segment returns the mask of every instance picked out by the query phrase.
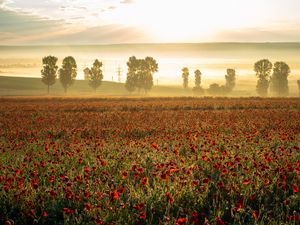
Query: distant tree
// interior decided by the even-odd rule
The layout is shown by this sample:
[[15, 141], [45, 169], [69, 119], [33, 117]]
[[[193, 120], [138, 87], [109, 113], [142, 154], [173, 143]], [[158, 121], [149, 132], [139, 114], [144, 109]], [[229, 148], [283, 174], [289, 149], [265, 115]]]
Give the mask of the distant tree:
[[90, 72], [90, 69], [87, 67], [83, 70], [84, 74], [84, 80], [89, 80], [91, 70]]
[[287, 79], [290, 73], [290, 67], [284, 62], [277, 62], [274, 64], [273, 73], [271, 79], [270, 78], [271, 91], [275, 96], [279, 96], [283, 97], [288, 96], [289, 91], [288, 88], [288, 79]]
[[184, 67], [182, 70], [183, 85], [183, 86], [186, 90], [188, 88], [188, 84], [189, 70], [187, 67]]
[[195, 87], [193, 89], [194, 94], [199, 95], [204, 94], [204, 90], [201, 86], [201, 75], [202, 75], [200, 70], [197, 69], [194, 73], [195, 75]]
[[89, 71], [89, 85], [94, 89], [95, 93], [97, 89], [101, 84], [103, 78], [103, 74], [101, 68], [103, 64], [97, 59], [96, 59], [93, 64], [93, 66]]
[[220, 91], [224, 88], [223, 87], [216, 83], [214, 83], [210, 85], [208, 91], [209, 94], [212, 95], [221, 95], [222, 93], [222, 91]]
[[297, 80], [298, 88], [299, 94], [300, 96], [300, 80]]
[[156, 72], [158, 72], [158, 64], [154, 58], [150, 57], [146, 57], [142, 62], [144, 65], [145, 63], [144, 72], [144, 83], [143, 87], [146, 93], [151, 90], [151, 89], [153, 86], [153, 74]]
[[49, 90], [51, 85], [53, 85], [56, 81], [58, 67], [56, 64], [58, 59], [56, 58], [58, 57], [51, 56], [47, 56], [42, 59], [43, 67], [43, 68], [41, 71], [42, 78], [42, 82], [48, 86], [47, 91], [48, 95], [50, 90]]
[[235, 87], [236, 73], [234, 69], [227, 69], [227, 74], [225, 76], [226, 83], [224, 88], [227, 93], [233, 92], [232, 91], [234, 88]]
[[75, 59], [71, 56], [65, 57], [62, 63], [62, 67], [63, 68], [59, 69], [59, 78], [62, 85], [64, 89], [65, 94], [66, 93], [69, 86], [71, 86], [74, 82], [77, 75], [77, 65]]
[[131, 56], [133, 57], [130, 57], [127, 63], [128, 70], [127, 74], [127, 78], [125, 84], [125, 88], [131, 93], [135, 91], [136, 90], [137, 82], [137, 75], [138, 65], [137, 61], [138, 61], [136, 57], [135, 56]]
[[256, 73], [256, 75], [258, 78], [256, 89], [257, 92], [260, 96], [265, 97], [269, 94], [268, 93], [270, 74], [272, 69], [272, 63], [267, 59], [263, 59], [258, 61], [254, 64], [254, 70]]
[[136, 91], [137, 89], [139, 93], [142, 88], [146, 94], [153, 86], [153, 74], [158, 71], [158, 65], [156, 61], [156, 60], [151, 57], [147, 57], [144, 59], [138, 59], [134, 56], [133, 56], [131, 57], [130, 57], [127, 63], [128, 69], [127, 75], [127, 79], [125, 84], [125, 88], [130, 92]]
[[198, 88], [200, 87], [201, 83], [201, 75], [202, 75], [200, 71], [200, 70], [197, 69], [194, 73], [195, 75], [195, 87]]
[[127, 73], [127, 77], [125, 85], [125, 87], [127, 90], [128, 91], [131, 93], [135, 91], [136, 89], [135, 83], [135, 79], [134, 74], [130, 73]]

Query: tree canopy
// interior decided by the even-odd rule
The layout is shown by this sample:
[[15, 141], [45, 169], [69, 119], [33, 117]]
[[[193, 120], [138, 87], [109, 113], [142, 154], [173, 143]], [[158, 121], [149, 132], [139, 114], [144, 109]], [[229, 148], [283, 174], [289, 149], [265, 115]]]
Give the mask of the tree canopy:
[[235, 69], [227, 69], [227, 74], [225, 76], [226, 83], [225, 85], [225, 89], [227, 93], [228, 93], [232, 92], [235, 86], [236, 76], [236, 74]]
[[258, 77], [257, 85], [256, 86], [256, 90], [259, 95], [264, 97], [268, 95], [269, 82], [270, 76], [272, 69], [273, 66], [271, 62], [267, 59], [263, 59], [258, 61], [254, 64], [254, 71], [256, 72], [256, 76]]
[[43, 68], [41, 71], [42, 78], [42, 82], [47, 85], [48, 94], [49, 94], [49, 90], [51, 85], [52, 85], [56, 82], [58, 66], [56, 64], [58, 59], [54, 56], [47, 56], [42, 59], [43, 67]]
[[188, 88], [188, 84], [189, 70], [187, 67], [184, 67], [182, 70], [183, 85], [183, 86], [186, 90]]
[[287, 79], [290, 73], [290, 67], [284, 62], [276, 62], [274, 65], [273, 72], [272, 76], [270, 80], [270, 84], [271, 92], [274, 94], [272, 95], [283, 97], [287, 96], [289, 91], [288, 88], [288, 79]]
[[88, 73], [88, 76], [89, 84], [94, 90], [96, 93], [97, 88], [101, 85], [103, 77], [103, 73], [101, 69], [102, 65], [103, 66], [102, 62], [101, 62], [97, 59], [96, 59], [93, 64], [92, 68], [91, 69], [87, 68], [85, 70], [86, 73]]
[[153, 85], [153, 74], [158, 71], [158, 65], [156, 61], [156, 60], [151, 57], [147, 57], [144, 59], [138, 59], [134, 56], [130, 57], [127, 63], [128, 69], [127, 75], [127, 79], [125, 85], [126, 89], [130, 92], [136, 91], [137, 89], [139, 93], [142, 89], [146, 93], [152, 89]]
[[71, 56], [69, 56], [64, 58], [62, 64], [62, 68], [59, 69], [59, 78], [62, 85], [66, 94], [68, 87], [72, 85], [74, 82], [77, 75], [77, 65], [75, 59]]

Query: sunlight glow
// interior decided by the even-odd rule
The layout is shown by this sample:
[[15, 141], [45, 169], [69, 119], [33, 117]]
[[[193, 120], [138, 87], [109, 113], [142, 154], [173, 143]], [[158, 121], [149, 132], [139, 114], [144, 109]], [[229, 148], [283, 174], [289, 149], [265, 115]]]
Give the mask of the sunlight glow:
[[264, 13], [267, 3], [260, 3], [260, 8], [254, 8], [255, 5], [248, 2], [242, 2], [237, 0], [219, 1], [213, 0], [209, 1], [199, 0], [188, 0], [184, 1], [178, 0], [154, 0], [150, 1], [144, 0], [140, 0], [130, 6], [124, 6], [116, 10], [116, 12], [105, 16], [105, 20], [126, 25], [137, 26], [152, 36], [153, 40], [164, 42], [196, 42], [200, 40], [205, 41], [212, 41], [216, 34], [221, 31], [230, 29], [232, 30], [239, 29], [243, 27], [250, 27], [258, 24], [263, 25], [268, 21], [268, 17], [264, 15]]

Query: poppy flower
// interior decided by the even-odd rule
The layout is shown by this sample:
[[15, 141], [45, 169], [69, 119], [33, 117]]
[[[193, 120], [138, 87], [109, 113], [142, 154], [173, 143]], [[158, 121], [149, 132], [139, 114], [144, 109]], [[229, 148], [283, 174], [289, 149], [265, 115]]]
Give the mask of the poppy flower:
[[171, 205], [174, 201], [170, 193], [168, 191], [166, 194], [167, 202], [171, 203]]

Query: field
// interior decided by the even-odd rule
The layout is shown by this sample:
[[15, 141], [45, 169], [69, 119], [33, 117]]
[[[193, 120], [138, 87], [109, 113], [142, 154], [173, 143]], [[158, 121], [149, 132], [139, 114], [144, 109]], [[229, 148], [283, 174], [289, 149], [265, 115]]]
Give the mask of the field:
[[0, 107], [0, 224], [196, 224], [299, 224], [300, 218], [300, 98], [277, 99], [245, 98], [90, 98], [2, 97]]

